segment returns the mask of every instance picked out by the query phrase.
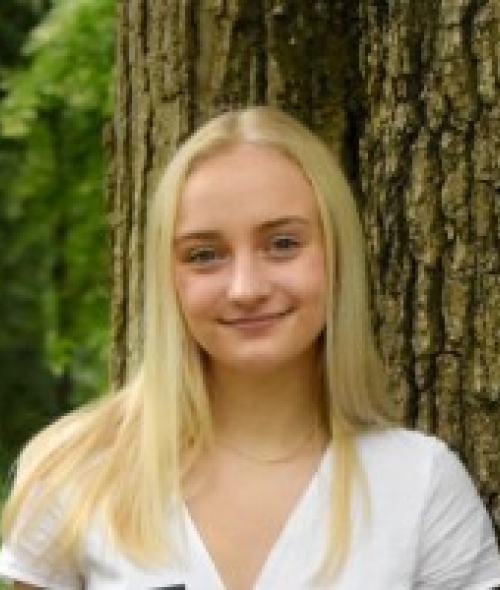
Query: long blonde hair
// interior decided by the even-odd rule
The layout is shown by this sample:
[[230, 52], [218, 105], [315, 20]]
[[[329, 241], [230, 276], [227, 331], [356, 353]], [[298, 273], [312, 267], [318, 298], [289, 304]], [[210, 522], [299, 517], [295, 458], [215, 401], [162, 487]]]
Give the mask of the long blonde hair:
[[122, 389], [65, 416], [35, 437], [21, 454], [14, 486], [3, 513], [4, 535], [16, 537], [18, 515], [35, 487], [38, 491], [35, 513], [39, 515], [45, 506], [64, 490], [65, 510], [56, 551], [74, 556], [98, 508], [117, 546], [142, 563], [163, 559], [171, 547], [163, 525], [170, 505], [181, 500], [182, 476], [211, 440], [212, 430], [211, 414], [200, 354], [183, 322], [174, 285], [172, 247], [178, 204], [186, 179], [198, 161], [242, 141], [277, 148], [299, 166], [310, 181], [317, 198], [324, 237], [329, 288], [323, 356], [325, 417], [336, 459], [336, 483], [332, 498], [332, 540], [329, 555], [341, 564], [350, 550], [350, 502], [358, 465], [355, 436], [368, 429], [384, 427], [389, 423], [384, 378], [371, 327], [362, 232], [354, 198], [334, 156], [314, 134], [285, 113], [271, 107], [261, 106], [225, 113], [205, 124], [181, 146], [165, 170], [149, 209], [145, 265], [145, 324], [143, 361], [135, 378]]

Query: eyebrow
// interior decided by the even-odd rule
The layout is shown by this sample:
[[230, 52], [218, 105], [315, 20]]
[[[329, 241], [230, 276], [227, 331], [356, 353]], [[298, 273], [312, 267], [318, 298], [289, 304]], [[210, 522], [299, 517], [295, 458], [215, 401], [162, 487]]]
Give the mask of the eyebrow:
[[[264, 222], [258, 227], [258, 231], [267, 231], [275, 229], [285, 225], [294, 224], [298, 224], [304, 226], [310, 225], [310, 221], [306, 218], [297, 216], [287, 216]], [[218, 230], [194, 230], [179, 234], [180, 235], [174, 237], [174, 244], [177, 244], [186, 240], [190, 240], [203, 239], [207, 240], [219, 238], [221, 234]]]

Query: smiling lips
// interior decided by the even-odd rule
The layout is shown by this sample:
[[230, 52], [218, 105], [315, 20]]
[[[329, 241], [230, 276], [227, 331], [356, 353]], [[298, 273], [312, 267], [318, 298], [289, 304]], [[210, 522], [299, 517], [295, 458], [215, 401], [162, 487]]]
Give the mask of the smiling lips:
[[253, 316], [244, 316], [232, 319], [224, 319], [219, 322], [226, 326], [243, 327], [248, 327], [264, 325], [275, 320], [285, 316], [289, 314], [291, 310], [287, 310], [282, 312], [265, 314]]

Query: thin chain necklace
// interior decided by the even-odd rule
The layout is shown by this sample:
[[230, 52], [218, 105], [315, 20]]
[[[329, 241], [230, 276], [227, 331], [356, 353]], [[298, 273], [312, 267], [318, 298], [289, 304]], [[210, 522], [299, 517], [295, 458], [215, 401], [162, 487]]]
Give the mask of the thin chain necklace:
[[264, 457], [256, 456], [246, 451], [231, 445], [219, 439], [215, 438], [215, 444], [222, 449], [250, 462], [263, 465], [273, 465], [291, 462], [300, 456], [302, 452], [307, 445], [313, 438], [317, 431], [317, 426], [315, 423], [303, 439], [289, 451], [282, 455], [275, 457]]

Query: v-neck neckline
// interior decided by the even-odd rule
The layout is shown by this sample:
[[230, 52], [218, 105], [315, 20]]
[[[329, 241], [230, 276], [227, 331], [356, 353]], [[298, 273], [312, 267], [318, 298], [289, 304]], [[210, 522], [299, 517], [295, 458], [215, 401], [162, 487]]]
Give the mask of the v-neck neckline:
[[[295, 528], [299, 525], [302, 520], [301, 516], [307, 508], [314, 496], [322, 474], [331, 459], [331, 445], [328, 444], [313, 474], [284, 523], [276, 539], [270, 549], [252, 586], [252, 590], [258, 590], [271, 574], [280, 552], [284, 550], [287, 539], [291, 537]], [[191, 515], [186, 503], [182, 503], [187, 534], [192, 540], [198, 558], [202, 560], [204, 568], [217, 586], [217, 590], [228, 590], [198, 528]]]

